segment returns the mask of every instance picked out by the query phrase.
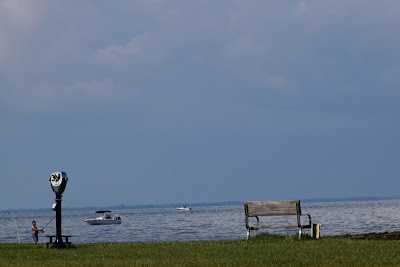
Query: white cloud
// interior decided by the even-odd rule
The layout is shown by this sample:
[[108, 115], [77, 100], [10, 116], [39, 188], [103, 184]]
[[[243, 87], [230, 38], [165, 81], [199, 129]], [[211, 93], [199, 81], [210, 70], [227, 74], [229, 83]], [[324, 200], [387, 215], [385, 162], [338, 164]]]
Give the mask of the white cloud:
[[254, 62], [260, 60], [265, 60], [268, 52], [268, 44], [260, 42], [255, 39], [251, 36], [241, 35], [236, 38], [227, 44], [227, 46], [224, 51], [225, 57], [228, 61], [249, 61]]
[[[154, 77], [163, 71], [178, 86], [181, 79], [177, 78], [183, 73], [194, 77], [212, 70], [216, 78], [228, 74], [252, 86], [259, 85], [278, 90], [288, 90], [306, 77], [314, 83], [321, 77], [337, 77], [331, 73], [337, 66], [329, 67], [324, 62], [338, 61], [337, 67], [352, 69], [352, 63], [347, 56], [360, 47], [358, 66], [364, 64], [366, 54], [379, 54], [380, 43], [375, 42], [373, 47], [368, 39], [381, 40], [383, 44], [396, 39], [394, 26], [400, 19], [392, 15], [399, 3], [388, 1], [377, 2], [317, 1], [274, 2], [266, 1], [222, 1], [186, 2], [182, 4], [170, 1], [123, 1], [111, 4], [88, 1], [78, 4], [49, 1], [2, 0], [0, 4], [0, 69], [2, 76], [2, 90], [9, 90], [7, 97], [16, 95], [14, 91], [19, 92], [18, 99], [32, 98], [42, 104], [47, 97], [54, 99], [60, 94], [65, 98], [71, 99], [89, 95], [100, 101], [106, 90], [90, 90], [91, 86], [105, 79], [119, 82], [118, 88], [128, 88], [135, 84], [148, 84], [144, 77]], [[396, 51], [390, 46], [386, 51]], [[318, 76], [310, 78], [317, 71]], [[373, 18], [376, 23], [368, 22]]]
[[100, 60], [115, 62], [126, 59], [126, 57], [137, 55], [143, 51], [145, 49], [147, 40], [146, 36], [142, 35], [136, 37], [126, 44], [124, 45], [111, 45], [98, 51], [97, 54], [97, 58]]
[[267, 74], [265, 77], [265, 84], [273, 88], [279, 89], [283, 91], [293, 91], [294, 89], [295, 88], [291, 88], [292, 83], [287, 79], [284, 77], [280, 75], [274, 74]]
[[0, 3], [0, 69], [19, 68], [16, 58], [20, 57], [21, 51], [19, 50], [29, 49], [29, 38], [38, 28], [38, 26], [42, 18], [46, 16], [46, 0], [40, 1], [8, 0], [1, 0]]
[[3, 22], [6, 21], [8, 26], [13, 26], [18, 29], [27, 31], [31, 30], [35, 27], [36, 23], [40, 16], [40, 8], [38, 8], [38, 4], [34, 1], [14, 0], [2, 0], [0, 3], [0, 13]]
[[266, 42], [261, 42], [252, 38], [252, 36], [239, 36], [238, 38], [229, 43], [227, 47], [224, 49], [223, 54], [225, 68], [232, 72], [233, 75], [242, 79], [252, 84], [263, 87], [267, 90], [271, 90], [292, 91], [291, 82], [281, 74], [277, 74], [273, 67], [274, 61], [272, 54], [274, 53], [268, 46], [270, 45]]
[[75, 109], [81, 109], [90, 106], [94, 108], [97, 106], [118, 105], [130, 100], [136, 95], [136, 89], [121, 87], [115, 82], [106, 78], [105, 80], [87, 82], [85, 81], [70, 85], [44, 84], [28, 89], [14, 90], [13, 94], [9, 96], [9, 101], [16, 107], [21, 110], [30, 111], [40, 110], [43, 111], [50, 111], [56, 109], [68, 109], [72, 107]]
[[4, 33], [0, 32], [0, 62], [4, 62], [2, 63], [4, 64], [0, 63], [0, 71], [4, 65], [5, 60], [6, 60], [7, 53], [6, 46], [6, 39]]
[[303, 15], [308, 14], [309, 10], [309, 7], [306, 0], [304, 0], [297, 4], [297, 6], [295, 8], [295, 14], [298, 15], [302, 16]]

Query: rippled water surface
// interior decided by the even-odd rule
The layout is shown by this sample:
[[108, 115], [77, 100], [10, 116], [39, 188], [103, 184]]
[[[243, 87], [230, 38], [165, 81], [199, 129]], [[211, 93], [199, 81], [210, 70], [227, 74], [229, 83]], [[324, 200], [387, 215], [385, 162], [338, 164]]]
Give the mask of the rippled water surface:
[[[82, 220], [95, 217], [94, 211], [63, 211], [62, 234], [72, 235], [71, 242], [76, 243], [121, 242], [177, 241], [202, 240], [225, 240], [244, 239], [246, 235], [244, 220], [244, 207], [240, 206], [195, 207], [189, 212], [180, 212], [172, 208], [130, 209], [118, 210], [114, 211], [122, 216], [122, 224], [103, 226], [87, 224]], [[381, 200], [374, 201], [324, 202], [302, 203], [302, 212], [310, 214], [314, 223], [321, 224], [321, 236], [391, 231], [400, 231], [400, 200]], [[0, 215], [1, 230], [0, 237], [0, 243], [28, 243], [32, 242], [30, 231], [31, 220], [36, 220], [39, 229], [49, 223], [45, 229], [45, 233], [40, 235], [39, 242], [44, 243], [46, 234], [55, 234], [55, 211], [36, 213], [15, 213], [15, 221], [12, 213]], [[295, 219], [291, 217], [267, 217], [274, 223], [281, 223]], [[282, 234], [295, 234], [297, 230], [275, 230]]]

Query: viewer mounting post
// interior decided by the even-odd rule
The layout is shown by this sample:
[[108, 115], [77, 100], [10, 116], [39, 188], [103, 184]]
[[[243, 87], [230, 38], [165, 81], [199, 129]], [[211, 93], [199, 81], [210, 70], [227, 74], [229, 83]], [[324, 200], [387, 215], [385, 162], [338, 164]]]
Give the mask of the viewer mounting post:
[[61, 213], [62, 209], [61, 207], [62, 197], [62, 193], [64, 192], [68, 179], [66, 172], [62, 172], [58, 171], [52, 173], [49, 180], [51, 185], [52, 189], [56, 196], [55, 202], [52, 207], [56, 212], [56, 240], [54, 244], [53, 243], [52, 248], [64, 248], [66, 247], [62, 239], [62, 230], [61, 226], [62, 218]]

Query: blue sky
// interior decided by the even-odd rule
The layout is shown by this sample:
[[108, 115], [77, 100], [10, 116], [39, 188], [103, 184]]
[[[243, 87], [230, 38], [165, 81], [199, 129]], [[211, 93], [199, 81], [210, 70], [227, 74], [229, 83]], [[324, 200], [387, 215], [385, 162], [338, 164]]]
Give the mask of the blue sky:
[[400, 1], [347, 1], [284, 1], [188, 0], [99, 1], [1, 0], [0, 5], [0, 167], [0, 209], [17, 208], [50, 208], [54, 200], [48, 179], [52, 171], [66, 171], [70, 180], [62, 198], [73, 207], [252, 200], [299, 199], [325, 197], [399, 196], [400, 116], [400, 37], [398, 33]]

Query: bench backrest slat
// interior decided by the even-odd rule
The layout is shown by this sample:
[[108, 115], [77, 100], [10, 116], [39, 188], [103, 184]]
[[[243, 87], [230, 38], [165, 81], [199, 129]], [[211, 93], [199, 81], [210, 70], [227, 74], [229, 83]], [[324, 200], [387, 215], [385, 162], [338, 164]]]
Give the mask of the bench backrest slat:
[[270, 216], [293, 215], [301, 215], [300, 204], [300, 200], [290, 200], [288, 201], [251, 201], [245, 202], [245, 212], [248, 217], [261, 216]]

